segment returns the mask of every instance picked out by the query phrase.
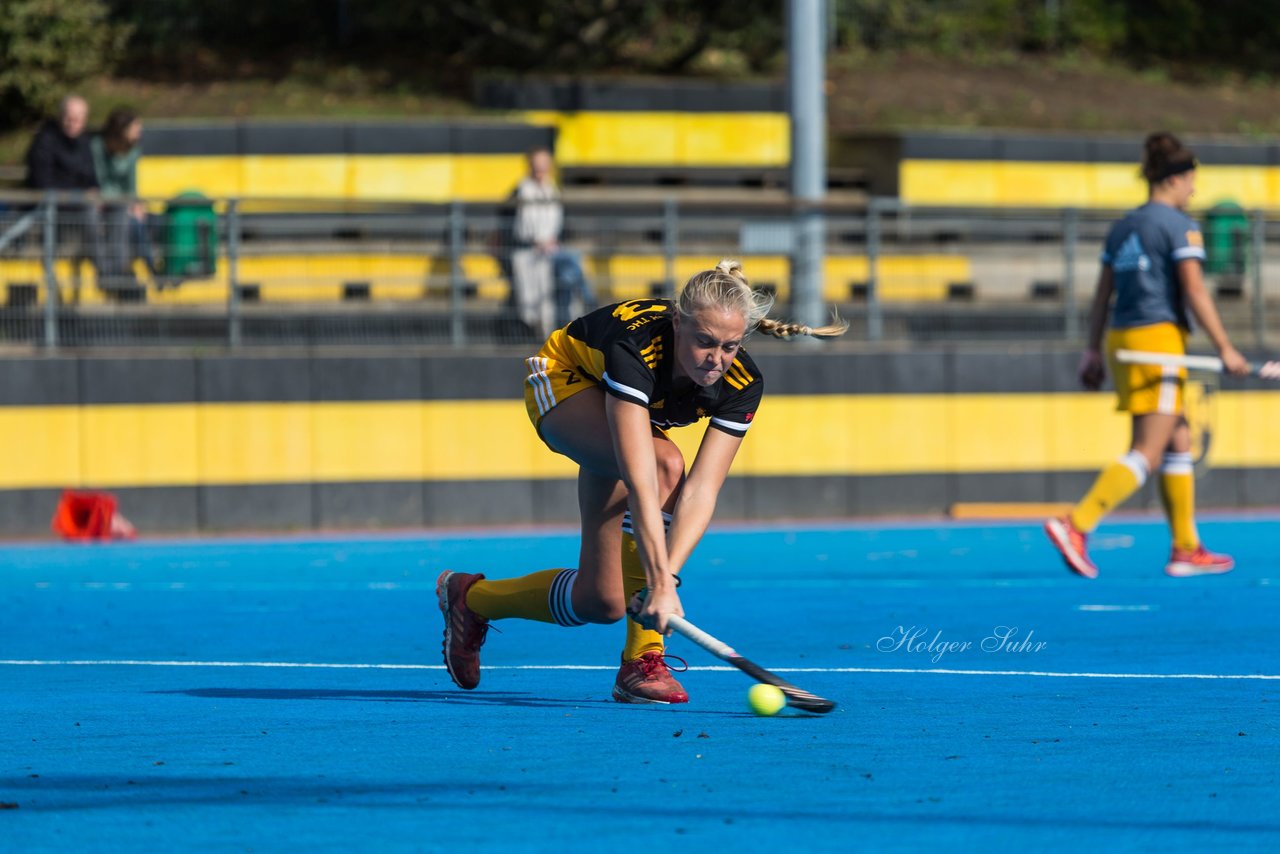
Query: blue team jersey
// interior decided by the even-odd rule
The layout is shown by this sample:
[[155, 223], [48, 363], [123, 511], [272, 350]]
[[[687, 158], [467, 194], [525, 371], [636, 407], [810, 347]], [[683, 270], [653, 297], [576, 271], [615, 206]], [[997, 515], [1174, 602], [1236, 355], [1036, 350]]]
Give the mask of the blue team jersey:
[[1190, 259], [1205, 260], [1202, 236], [1198, 224], [1183, 212], [1164, 204], [1149, 202], [1128, 213], [1110, 228], [1101, 258], [1102, 265], [1112, 268], [1115, 285], [1115, 298], [1111, 319], [1111, 328], [1129, 328], [1167, 322], [1189, 329], [1190, 325], [1176, 268], [1179, 261]]

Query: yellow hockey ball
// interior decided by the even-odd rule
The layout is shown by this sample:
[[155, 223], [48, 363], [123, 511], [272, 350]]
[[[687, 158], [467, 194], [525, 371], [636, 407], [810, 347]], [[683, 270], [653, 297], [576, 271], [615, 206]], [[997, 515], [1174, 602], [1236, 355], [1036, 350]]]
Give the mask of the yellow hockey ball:
[[748, 692], [748, 702], [751, 709], [758, 716], [771, 716], [776, 714], [786, 706], [786, 698], [783, 692], [777, 687], [773, 685], [759, 683], [752, 686]]

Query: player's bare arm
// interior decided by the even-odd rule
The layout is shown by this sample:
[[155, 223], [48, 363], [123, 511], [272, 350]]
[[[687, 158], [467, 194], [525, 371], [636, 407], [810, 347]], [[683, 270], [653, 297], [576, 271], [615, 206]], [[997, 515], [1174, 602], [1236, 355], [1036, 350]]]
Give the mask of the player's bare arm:
[[657, 462], [648, 410], [642, 406], [610, 396], [606, 401], [606, 410], [614, 441], [620, 476], [628, 491], [636, 542], [650, 594], [641, 611], [643, 626], [667, 633], [666, 614], [683, 614], [670, 570], [657, 473]]
[[708, 428], [701, 443], [675, 508], [668, 543], [668, 558], [673, 572], [679, 572], [707, 529], [713, 514], [721, 490], [737, 452], [743, 440], [717, 429]]
[[1231, 374], [1240, 375], [1248, 374], [1249, 368], [1248, 362], [1230, 342], [1215, 305], [1207, 290], [1199, 261], [1190, 259], [1179, 262], [1177, 269], [1179, 279], [1189, 307], [1202, 328], [1213, 343], [1222, 358], [1224, 369]]

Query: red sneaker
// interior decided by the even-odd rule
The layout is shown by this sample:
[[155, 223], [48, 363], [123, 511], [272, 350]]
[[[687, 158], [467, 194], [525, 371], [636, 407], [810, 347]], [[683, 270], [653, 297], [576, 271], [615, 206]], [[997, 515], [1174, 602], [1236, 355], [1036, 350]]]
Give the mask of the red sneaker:
[[489, 626], [489, 621], [471, 611], [466, 604], [466, 593], [474, 583], [484, 578], [482, 574], [459, 573], [445, 570], [437, 579], [436, 590], [440, 608], [445, 620], [443, 647], [443, 657], [451, 679], [462, 689], [474, 689], [480, 682], [479, 651], [484, 642]]
[[1045, 533], [1059, 552], [1069, 568], [1081, 576], [1092, 579], [1098, 577], [1098, 569], [1088, 557], [1086, 543], [1088, 535], [1076, 529], [1068, 516], [1046, 520], [1044, 524]]
[[688, 669], [686, 663], [676, 656], [665, 656], [663, 652], [653, 650], [643, 654], [640, 658], [624, 662], [619, 669], [612, 693], [613, 699], [617, 702], [643, 704], [649, 703], [664, 704], [688, 703], [688, 693], [672, 675], [664, 659], [669, 657], [681, 663], [680, 673]]
[[1173, 548], [1169, 561], [1165, 568], [1165, 574], [1174, 577], [1186, 577], [1209, 574], [1220, 574], [1230, 571], [1234, 566], [1234, 560], [1229, 556], [1209, 552], [1203, 545], [1199, 545], [1195, 550]]

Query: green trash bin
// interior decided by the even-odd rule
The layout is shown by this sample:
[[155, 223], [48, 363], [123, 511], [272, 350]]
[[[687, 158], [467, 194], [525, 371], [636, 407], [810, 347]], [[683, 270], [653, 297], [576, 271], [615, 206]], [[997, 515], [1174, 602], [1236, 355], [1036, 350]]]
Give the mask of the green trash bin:
[[217, 218], [212, 201], [197, 191], [184, 191], [172, 199], [166, 207], [165, 275], [172, 278], [200, 278], [212, 276], [216, 271], [218, 241]]
[[1250, 225], [1248, 217], [1242, 207], [1234, 202], [1225, 201], [1213, 205], [1206, 214], [1204, 231], [1206, 258], [1205, 272], [1212, 275], [1228, 275], [1239, 276], [1244, 274]]

